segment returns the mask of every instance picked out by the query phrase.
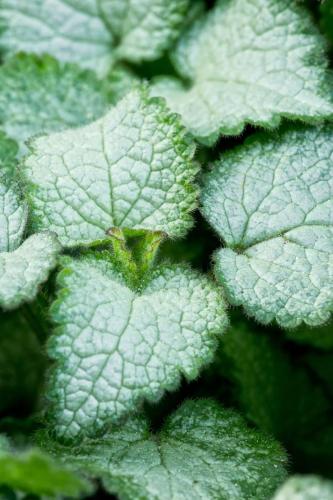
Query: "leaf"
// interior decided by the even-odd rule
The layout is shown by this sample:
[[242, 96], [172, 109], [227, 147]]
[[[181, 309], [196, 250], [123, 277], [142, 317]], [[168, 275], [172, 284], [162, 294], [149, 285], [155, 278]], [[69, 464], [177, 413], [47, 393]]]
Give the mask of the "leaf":
[[35, 335], [22, 316], [16, 313], [0, 313], [0, 414], [10, 411], [18, 411], [23, 413], [28, 409], [32, 410], [36, 401], [41, 384], [45, 364], [45, 360]]
[[31, 137], [39, 134], [71, 128], [86, 124], [103, 115], [108, 107], [110, 101], [107, 84], [99, 81], [92, 72], [84, 71], [71, 64], [61, 64], [49, 56], [39, 57], [32, 55], [20, 54], [9, 59], [0, 68], [0, 121], [7, 134], [19, 143], [21, 153], [26, 152], [25, 141]]
[[21, 452], [15, 451], [11, 451], [9, 443], [5, 436], [0, 436], [0, 484], [25, 493], [50, 497], [59, 497], [59, 495], [71, 496], [76, 498], [91, 491], [91, 486], [88, 481], [81, 478], [71, 471], [67, 469], [62, 465], [55, 462], [44, 453], [37, 449], [33, 449]]
[[333, 482], [314, 475], [296, 475], [289, 478], [283, 486], [278, 491], [274, 497], [274, 500], [331, 500], [333, 497]]
[[2, 0], [0, 15], [2, 21], [3, 31], [0, 41], [0, 47], [5, 54], [10, 55], [20, 52], [40, 54], [48, 53], [61, 61], [77, 63], [86, 68], [94, 69], [101, 74], [107, 72], [113, 60], [112, 52], [110, 48], [112, 41], [112, 37], [99, 13], [97, 0], [55, 0], [49, 3], [42, 0]]
[[0, 164], [0, 259], [3, 252], [10, 252], [14, 250], [18, 247], [22, 240], [27, 220], [28, 212], [27, 204], [22, 199], [19, 187], [14, 178], [12, 167], [7, 164], [3, 168]]
[[30, 199], [32, 207], [32, 217], [36, 229], [49, 229], [57, 234], [62, 244], [69, 247], [105, 239], [108, 229], [115, 226], [123, 228], [162, 231], [173, 237], [182, 236], [192, 224], [190, 213], [196, 206], [197, 188], [192, 183], [198, 167], [192, 161], [195, 145], [187, 136], [185, 130], [179, 124], [176, 116], [170, 115], [160, 100], [148, 99], [144, 89], [138, 89], [131, 92], [102, 118], [85, 127], [38, 138], [31, 143], [32, 153], [25, 161], [24, 170], [30, 192]]
[[231, 304], [242, 305], [246, 312], [265, 324], [275, 319], [283, 327], [297, 327], [302, 321], [313, 326], [323, 324], [329, 319], [333, 306], [333, 197], [332, 126], [318, 128], [288, 128], [277, 135], [263, 134], [254, 136], [242, 146], [224, 155], [205, 179], [202, 198], [204, 215], [228, 246], [217, 252], [215, 270], [218, 279], [224, 286]]
[[166, 390], [174, 390], [178, 385], [182, 373], [190, 380], [196, 377], [201, 367], [211, 360], [216, 346], [215, 336], [223, 332], [227, 322], [223, 301], [215, 285], [203, 276], [183, 266], [158, 267], [150, 273], [148, 281], [137, 291], [129, 288], [117, 267], [105, 256], [101, 259], [93, 255], [79, 260], [66, 259], [59, 278], [60, 294], [52, 309], [52, 317], [59, 327], [56, 333], [49, 341], [49, 356], [57, 362], [48, 385], [48, 395], [53, 405], [52, 417], [56, 434], [68, 440], [83, 435], [93, 436], [109, 422], [118, 422], [120, 418], [136, 409], [144, 398], [153, 401], [158, 400]]
[[137, 417], [120, 428], [98, 440], [85, 441], [80, 447], [69, 448], [47, 440], [46, 444], [59, 459], [70, 461], [73, 466], [101, 477], [106, 490], [117, 495], [121, 500], [133, 498], [155, 500], [203, 498], [208, 499], [266, 499], [284, 479], [286, 458], [282, 449], [275, 441], [246, 426], [245, 422], [237, 413], [223, 408], [210, 399], [184, 402], [181, 408], [168, 418], [162, 430], [157, 434], [150, 433], [147, 422], [142, 418]]
[[326, 69], [327, 65], [324, 54], [325, 45], [305, 9], [295, 0], [219, 0], [215, 8], [193, 24], [183, 34], [172, 56], [176, 68], [183, 81], [172, 78], [158, 78], [152, 94], [165, 97], [171, 109], [180, 114], [187, 129], [200, 141], [209, 145], [215, 142], [220, 134], [239, 135], [247, 123], [268, 127], [277, 127], [282, 117], [312, 122], [333, 115], [333, 105], [330, 88], [332, 80]]
[[55, 0], [48, 2], [41, 0], [3, 0], [0, 12], [0, 17], [2, 21], [3, 31], [0, 41], [0, 47], [5, 54], [10, 55], [23, 51], [38, 54], [48, 53], [62, 61], [76, 63], [85, 68], [93, 69], [101, 76], [105, 75], [114, 63], [121, 58], [134, 62], [157, 58], [167, 49], [178, 34], [188, 6], [188, 0], [136, 0], [132, 1], [114, 0]]
[[61, 248], [55, 234], [45, 232], [33, 235], [23, 242], [21, 246], [12, 252], [4, 252], [0, 254], [0, 305], [5, 309], [12, 309], [19, 306], [21, 303], [32, 300], [37, 293], [39, 287], [47, 278], [51, 270], [56, 266], [58, 253], [60, 252]]
[[162, 55], [164, 51], [170, 47], [171, 43], [177, 36], [181, 27], [188, 10], [190, 1], [186, 0], [133, 0], [129, 1], [109, 0], [101, 0], [101, 8], [113, 35], [115, 39], [119, 41], [116, 50], [116, 57], [122, 59], [136, 63], [146, 60], [151, 60], [156, 59]]
[[[45, 281], [51, 269], [55, 267], [57, 256], [60, 250], [60, 245], [54, 234], [46, 232], [32, 235], [19, 246], [22, 240], [27, 220], [27, 206], [21, 195], [19, 186], [15, 178], [15, 166], [9, 163], [0, 164], [0, 307], [7, 309], [15, 308], [25, 301], [33, 299], [38, 290], [39, 285]], [[5, 136], [0, 136], [0, 146], [2, 140], [7, 147], [2, 154], [6, 161], [13, 162], [13, 152], [9, 145], [12, 141], [6, 142]]]

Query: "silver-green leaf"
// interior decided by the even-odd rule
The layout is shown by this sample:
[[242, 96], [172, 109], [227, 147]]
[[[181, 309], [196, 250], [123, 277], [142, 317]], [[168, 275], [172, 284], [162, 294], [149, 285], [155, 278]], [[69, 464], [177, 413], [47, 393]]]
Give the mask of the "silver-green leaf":
[[115, 46], [115, 57], [136, 63], [146, 60], [152, 60], [162, 55], [164, 51], [170, 47], [172, 41], [176, 38], [189, 7], [189, 0], [101, 0], [100, 3], [104, 17], [115, 39], [119, 41]]
[[54, 231], [65, 246], [93, 243], [106, 238], [106, 232], [112, 227], [162, 231], [173, 237], [182, 236], [193, 223], [190, 213], [196, 206], [197, 188], [192, 182], [198, 168], [192, 159], [196, 146], [180, 125], [176, 116], [171, 115], [160, 100], [148, 99], [145, 89], [138, 89], [131, 92], [102, 118], [87, 126], [38, 138], [31, 143], [32, 153], [26, 158], [23, 166], [28, 186], [32, 212], [32, 220], [36, 229]]
[[106, 74], [115, 61], [123, 58], [129, 61], [136, 62], [158, 58], [171, 44], [178, 34], [189, 4], [189, 0], [55, 0], [3, 0], [0, 9], [0, 15], [3, 31], [0, 37], [0, 47], [6, 56], [22, 51], [41, 55], [47, 53], [62, 61], [76, 63], [85, 68], [92, 69], [102, 76]]
[[27, 239], [15, 250], [11, 252], [4, 252], [0, 253], [0, 305], [5, 309], [12, 309], [19, 306], [21, 303], [32, 300], [37, 293], [40, 285], [47, 280], [49, 273], [57, 265], [57, 257], [61, 249], [59, 242], [54, 234], [45, 232], [32, 235]]
[[332, 79], [328, 72], [324, 53], [325, 45], [304, 7], [296, 0], [218, 0], [214, 9], [194, 22], [181, 37], [172, 57], [179, 74], [186, 83], [174, 78], [161, 78], [156, 83], [153, 94], [164, 96], [173, 110], [181, 114], [184, 124], [197, 139], [211, 145], [221, 134], [240, 134], [247, 123], [268, 127], [277, 127], [282, 117], [303, 120], [309, 122], [333, 116], [333, 102], [330, 87]]
[[297, 475], [289, 478], [283, 486], [278, 491], [274, 497], [274, 500], [332, 500], [333, 496], [333, 481], [321, 478], [322, 477], [311, 475]]
[[332, 125], [316, 128], [287, 129], [278, 135], [256, 135], [243, 145], [224, 155], [205, 178], [202, 200], [204, 215], [227, 245], [216, 254], [216, 275], [225, 288], [229, 300], [234, 304], [243, 305], [247, 313], [266, 324], [275, 319], [282, 327], [296, 327], [302, 322], [312, 325], [320, 325], [327, 321], [333, 308], [333, 194]]
[[28, 216], [28, 208], [26, 202], [22, 198], [19, 187], [16, 181], [14, 180], [12, 172], [2, 172], [0, 169], [0, 256], [2, 252], [10, 252], [14, 250], [18, 247], [22, 240]]
[[231, 410], [224, 409], [212, 400], [186, 401], [166, 422], [160, 432], [154, 434], [149, 431], [148, 422], [143, 418], [137, 417], [119, 428], [97, 440], [87, 440], [78, 447], [64, 447], [43, 437], [44, 445], [58, 458], [70, 463], [73, 467], [101, 478], [107, 491], [116, 495], [121, 499], [163, 500], [176, 499], [190, 500], [194, 498], [212, 500], [266, 500], [283, 481], [286, 475], [285, 466], [286, 456], [279, 444], [272, 439], [248, 427], [242, 417]]
[[201, 367], [211, 360], [216, 346], [215, 336], [224, 332], [227, 321], [221, 294], [214, 284], [204, 276], [183, 266], [158, 267], [150, 273], [149, 281], [139, 290], [132, 290], [107, 256], [97, 258], [93, 255], [77, 260], [65, 258], [64, 267], [59, 279], [61, 289], [59, 296], [52, 309], [52, 317], [59, 326], [49, 343], [48, 355], [57, 362], [48, 385], [48, 396], [53, 405], [52, 417], [55, 433], [68, 440], [85, 435], [93, 436], [108, 423], [118, 421], [122, 417], [136, 410], [143, 399], [158, 400], [166, 390], [176, 389], [183, 373], [189, 380], [196, 377]]
[[55, 267], [60, 247], [58, 240], [54, 234], [47, 232], [32, 235], [22, 243], [27, 221], [28, 211], [27, 203], [22, 198], [20, 187], [16, 179], [17, 175], [14, 155], [18, 151], [11, 141], [1, 134], [0, 139], [0, 307], [7, 309], [13, 309], [25, 301], [32, 300], [36, 294], [40, 285], [46, 280], [51, 269]]
[[49, 56], [38, 57], [34, 55], [19, 54], [7, 60], [0, 68], [0, 126], [7, 134], [18, 142], [21, 153], [27, 152], [25, 142], [32, 136], [43, 134], [84, 125], [103, 115], [110, 105], [111, 96], [108, 91], [108, 81], [100, 82], [92, 72], [83, 70], [72, 64], [61, 64]]

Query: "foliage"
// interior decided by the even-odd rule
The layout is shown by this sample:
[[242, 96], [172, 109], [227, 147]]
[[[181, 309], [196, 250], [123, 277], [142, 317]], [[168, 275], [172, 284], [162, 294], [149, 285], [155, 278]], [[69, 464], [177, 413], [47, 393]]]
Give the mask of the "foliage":
[[332, 0], [1, 0], [0, 13], [0, 498], [100, 498], [106, 495], [129, 500], [294, 500], [332, 499], [333, 427], [333, 155]]

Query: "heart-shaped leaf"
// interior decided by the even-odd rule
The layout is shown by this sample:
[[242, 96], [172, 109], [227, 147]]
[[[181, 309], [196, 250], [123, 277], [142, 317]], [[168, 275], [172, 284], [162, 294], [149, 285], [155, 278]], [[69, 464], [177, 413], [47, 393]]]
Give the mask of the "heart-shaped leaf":
[[268, 323], [274, 319], [283, 327], [296, 327], [303, 321], [310, 325], [318, 325], [327, 321], [333, 308], [333, 196], [332, 125], [318, 128], [299, 127], [295, 129], [289, 128], [277, 135], [264, 134], [253, 137], [242, 146], [224, 155], [205, 179], [202, 199], [204, 215], [224, 240], [228, 248], [221, 249], [216, 255], [216, 275], [225, 288], [229, 299], [233, 304], [242, 305], [248, 313], [264, 323]]
[[211, 359], [216, 346], [215, 335], [223, 332], [227, 323], [220, 292], [207, 278], [183, 266], [158, 267], [150, 273], [148, 282], [138, 290], [131, 290], [108, 257], [100, 258], [93, 255], [79, 260], [65, 259], [65, 267], [59, 278], [61, 289], [59, 297], [52, 309], [53, 320], [60, 326], [49, 342], [49, 355], [57, 362], [49, 383], [49, 397], [53, 404], [53, 416], [55, 429], [58, 435], [68, 439], [81, 435], [93, 435], [108, 422], [116, 422], [123, 416], [135, 410], [143, 399], [158, 400], [164, 391], [174, 389], [178, 386], [182, 373], [190, 380], [196, 377], [201, 367]]
[[197, 190], [193, 183], [197, 168], [192, 159], [195, 149], [194, 143], [179, 124], [176, 116], [170, 114], [159, 99], [148, 99], [146, 89], [139, 89], [131, 92], [102, 118], [87, 126], [38, 138], [31, 144], [32, 154], [25, 159], [24, 171], [30, 191], [33, 221], [37, 230], [50, 230], [55, 232], [65, 246], [91, 243], [104, 239], [109, 228], [116, 227], [162, 231], [171, 236], [182, 236], [192, 224], [190, 213], [196, 205]]
[[47, 449], [61, 460], [93, 476], [101, 477], [106, 490], [122, 499], [131, 499], [159, 500], [200, 498], [210, 500], [232, 499], [243, 500], [266, 500], [284, 480], [286, 473], [284, 466], [286, 462], [286, 456], [279, 444], [272, 439], [247, 426], [242, 417], [232, 410], [224, 409], [212, 400], [186, 401], [166, 422], [160, 432], [152, 434], [149, 430], [148, 422], [143, 418], [138, 417], [99, 439], [87, 440], [80, 446], [65, 447], [51, 441], [45, 436], [40, 437]]

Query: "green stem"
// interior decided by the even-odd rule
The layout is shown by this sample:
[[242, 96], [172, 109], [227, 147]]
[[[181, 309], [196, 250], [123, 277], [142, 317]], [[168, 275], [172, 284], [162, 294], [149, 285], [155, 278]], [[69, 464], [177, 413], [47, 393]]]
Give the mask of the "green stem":
[[140, 271], [141, 278], [142, 277], [146, 276], [153, 267], [156, 259], [157, 254], [161, 244], [165, 238], [165, 233], [160, 231], [152, 232], [147, 231], [143, 237], [139, 241], [136, 247], [136, 257]]
[[110, 236], [113, 252], [113, 259], [116, 265], [129, 283], [134, 286], [136, 286], [138, 271], [137, 265], [134, 260], [132, 253], [128, 248], [126, 243], [126, 239], [122, 230], [114, 227], [109, 229], [106, 233]]
[[143, 281], [153, 267], [160, 244], [165, 239], [165, 234], [159, 231], [155, 232], [149, 231], [130, 231], [130, 238], [134, 238], [135, 242], [129, 248], [123, 231], [119, 228], [110, 228], [107, 233], [111, 237], [111, 241], [113, 252], [113, 259], [116, 265], [125, 277], [130, 286], [137, 288], [141, 285]]

